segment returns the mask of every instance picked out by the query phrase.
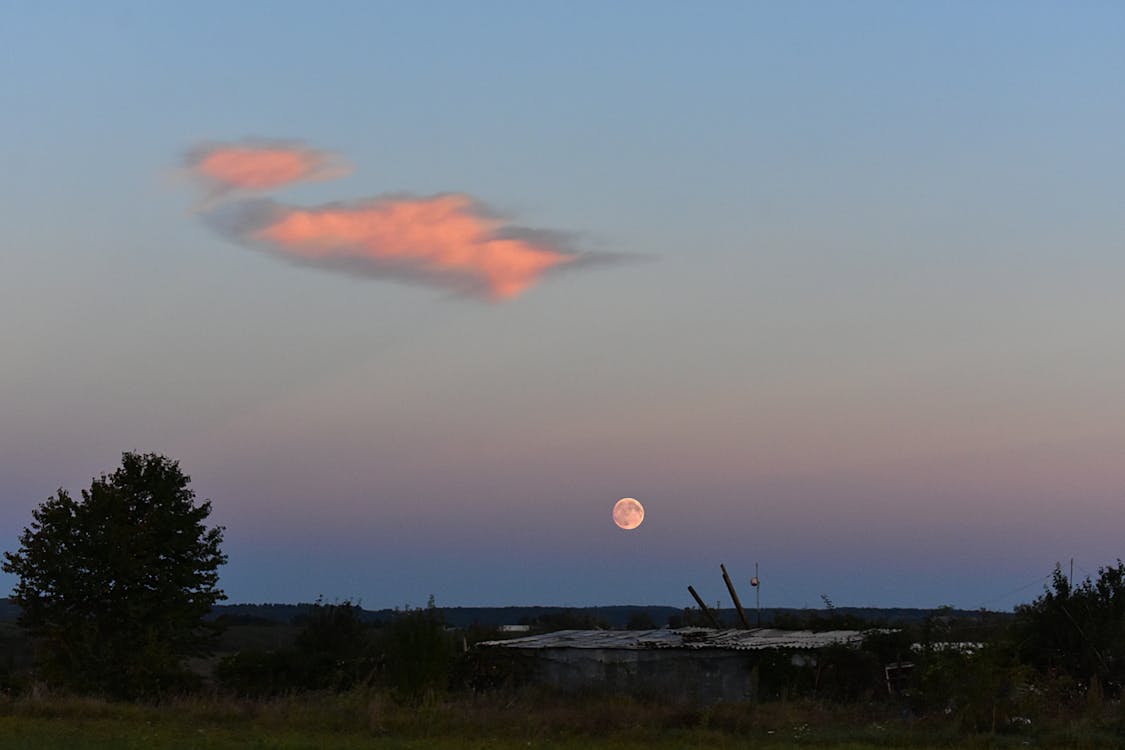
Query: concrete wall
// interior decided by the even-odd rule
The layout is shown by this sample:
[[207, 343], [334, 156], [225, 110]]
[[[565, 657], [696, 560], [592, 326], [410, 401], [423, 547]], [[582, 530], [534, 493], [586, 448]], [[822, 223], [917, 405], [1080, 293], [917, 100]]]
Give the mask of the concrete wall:
[[754, 653], [745, 651], [650, 649], [646, 650], [567, 648], [536, 650], [530, 654], [535, 664], [535, 677], [542, 683], [570, 692], [597, 690], [635, 695], [640, 697], [657, 696], [662, 699], [694, 704], [710, 704], [727, 701], [744, 701], [756, 698], [758, 673]]

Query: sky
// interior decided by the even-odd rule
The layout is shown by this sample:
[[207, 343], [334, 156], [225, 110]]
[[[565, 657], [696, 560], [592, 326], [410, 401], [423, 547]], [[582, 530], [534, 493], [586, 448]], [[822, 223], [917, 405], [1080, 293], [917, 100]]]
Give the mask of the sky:
[[[1057, 561], [1085, 576], [1121, 556], [1125, 511], [1125, 97], [1125, 8], [1116, 3], [952, 2], [603, 3], [429, 2], [0, 3], [0, 548], [13, 549], [34, 508], [61, 487], [75, 493], [132, 450], [176, 458], [227, 533], [221, 585], [233, 602], [361, 601], [364, 607], [486, 605], [693, 604], [686, 588], [726, 601], [718, 565], [725, 563], [746, 601], [757, 562], [762, 606], [856, 605], [1008, 609], [1036, 597]], [[645, 523], [629, 532], [612, 524], [613, 502], [628, 495], [645, 504]]]

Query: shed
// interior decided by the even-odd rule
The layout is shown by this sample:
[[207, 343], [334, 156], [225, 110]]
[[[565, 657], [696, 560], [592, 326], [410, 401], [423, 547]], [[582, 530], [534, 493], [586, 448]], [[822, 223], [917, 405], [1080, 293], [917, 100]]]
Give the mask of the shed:
[[596, 690], [642, 696], [651, 695], [698, 704], [750, 700], [758, 697], [759, 669], [765, 651], [775, 657], [782, 652], [794, 666], [815, 664], [817, 650], [831, 646], [859, 646], [867, 632], [846, 630], [820, 632], [765, 629], [738, 630], [693, 628], [626, 631], [570, 630], [478, 644], [480, 649], [519, 655], [526, 664], [531, 680], [569, 692]]

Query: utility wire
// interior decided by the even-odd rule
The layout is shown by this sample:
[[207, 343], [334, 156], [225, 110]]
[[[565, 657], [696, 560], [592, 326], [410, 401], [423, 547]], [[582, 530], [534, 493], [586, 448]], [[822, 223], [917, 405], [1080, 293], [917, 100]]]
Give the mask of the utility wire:
[[1033, 586], [1040, 585], [1053, 577], [1054, 571], [1045, 575], [1033, 581], [1006, 593], [1000, 595], [981, 603], [980, 608], [987, 609], [988, 605], [1001, 600], [1006, 599]]

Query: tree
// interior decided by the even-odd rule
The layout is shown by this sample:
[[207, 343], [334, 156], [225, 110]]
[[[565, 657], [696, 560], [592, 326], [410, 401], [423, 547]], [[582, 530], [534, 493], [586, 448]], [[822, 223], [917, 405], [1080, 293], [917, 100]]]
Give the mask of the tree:
[[1036, 602], [1017, 608], [1016, 630], [1022, 655], [1030, 663], [1044, 671], [1065, 674], [1092, 689], [1106, 688], [1113, 696], [1119, 695], [1125, 682], [1125, 563], [1118, 559], [1115, 565], [1099, 568], [1097, 580], [1087, 579], [1076, 585], [1063, 574], [1060, 566], [1056, 565], [1051, 585]]
[[218, 587], [218, 567], [227, 561], [220, 549], [224, 528], [204, 526], [212, 508], [210, 501], [198, 502], [177, 462], [160, 455], [123, 453], [121, 466], [112, 474], [99, 476], [77, 501], [62, 489], [32, 512], [33, 522], [19, 535], [20, 550], [4, 554], [3, 570], [20, 577], [11, 597], [21, 608], [20, 622], [38, 640], [41, 675], [50, 682], [76, 690], [125, 697], [149, 696], [183, 684], [188, 675], [183, 665], [185, 657], [206, 654], [217, 631], [202, 621], [215, 602], [226, 597]]
[[383, 629], [381, 641], [384, 654], [386, 676], [394, 697], [402, 703], [417, 704], [445, 689], [449, 680], [454, 654], [454, 644], [445, 629], [444, 617], [431, 596], [425, 609], [407, 609], [397, 613], [393, 620]]
[[318, 599], [309, 612], [298, 619], [304, 625], [294, 641], [293, 648], [268, 651], [248, 649], [222, 659], [216, 667], [214, 675], [221, 686], [234, 693], [247, 696], [267, 696], [302, 690], [325, 690], [343, 691], [371, 681], [378, 669], [371, 628], [362, 620], [362, 608], [348, 600], [338, 604], [324, 604]]

